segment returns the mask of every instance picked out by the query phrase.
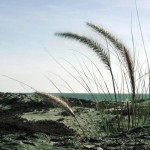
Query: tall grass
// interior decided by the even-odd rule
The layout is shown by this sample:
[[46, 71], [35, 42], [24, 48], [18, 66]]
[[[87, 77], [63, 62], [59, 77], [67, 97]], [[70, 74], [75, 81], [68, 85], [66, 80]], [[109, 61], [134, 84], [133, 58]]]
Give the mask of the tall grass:
[[[107, 45], [105, 48], [99, 39], [99, 42], [98, 42], [91, 38], [76, 33], [68, 32], [56, 33], [55, 35], [66, 38], [74, 40], [86, 46], [92, 50], [98, 57], [104, 65], [107, 70], [109, 71], [113, 87], [113, 91], [115, 95], [115, 103], [113, 107], [115, 111], [116, 120], [115, 121], [115, 131], [125, 130], [129, 130], [133, 128], [145, 125], [149, 125], [150, 121], [150, 109], [149, 105], [150, 101], [149, 100], [147, 104], [141, 103], [145, 105], [140, 106], [140, 100], [143, 97], [138, 97], [138, 93], [149, 94], [149, 85], [146, 84], [148, 75], [150, 76], [148, 72], [144, 68], [136, 56], [136, 54], [131, 52], [124, 43], [120, 40], [114, 35], [100, 26], [91, 23], [87, 23], [87, 26], [94, 30], [101, 38], [105, 39]], [[106, 93], [106, 95], [110, 94], [109, 90], [109, 86], [108, 86], [105, 78], [102, 72], [99, 68], [97, 64], [93, 63], [93, 61], [89, 58], [88, 58], [92, 63], [95, 69], [97, 69], [105, 84], [105, 91], [101, 84], [100, 79], [95, 76], [94, 70], [90, 70], [84, 62], [82, 67], [80, 62], [81, 72], [76, 68], [70, 63], [69, 63], [76, 71], [80, 76], [83, 82], [83, 83], [73, 76], [79, 83], [84, 85], [83, 87], [90, 93], [92, 94], [92, 82], [95, 85], [98, 92]], [[116, 59], [118, 59], [120, 71], [121, 83], [117, 83], [117, 79], [113, 70], [112, 54], [115, 54]], [[117, 95], [117, 94], [121, 93], [127, 93], [131, 95], [127, 102], [125, 102], [121, 106]], [[110, 127], [106, 120], [104, 110], [101, 114], [101, 118], [104, 122], [105, 126], [104, 124], [106, 130], [110, 130]], [[146, 57], [147, 59], [145, 67], [149, 66], [148, 57]], [[83, 55], [87, 58], [85, 53], [81, 55]], [[128, 115], [124, 115], [125, 112]], [[111, 47], [111, 50], [108, 48]], [[102, 107], [99, 109], [103, 109]], [[134, 39], [133, 40], [134, 43]]]
[[[141, 64], [140, 59], [136, 56], [135, 49], [132, 53], [130, 50], [121, 40], [111, 33], [102, 27], [91, 23], [85, 23], [91, 29], [100, 37], [98, 42], [94, 39], [87, 37], [87, 36], [69, 32], [56, 33], [55, 35], [77, 41], [92, 50], [98, 57], [101, 62], [109, 73], [111, 81], [109, 84], [107, 81], [108, 80], [103, 73], [103, 70], [99, 68], [98, 64], [97, 64], [88, 57], [87, 58], [86, 53], [77, 52], [90, 62], [92, 68], [90, 68], [82, 59], [82, 63], [79, 59], [78, 61], [80, 68], [76, 68], [76, 66], [67, 60], [63, 60], [78, 74], [78, 78], [69, 70], [64, 67], [58, 60], [51, 56], [59, 66], [60, 66], [75, 80], [86, 90], [86, 92], [91, 94], [94, 101], [95, 101], [97, 110], [100, 111], [100, 119], [102, 122], [105, 131], [108, 135], [110, 133], [112, 128], [117, 132], [122, 131], [126, 131], [137, 127], [146, 125], [150, 125], [150, 99], [148, 99], [143, 102], [142, 99], [144, 99], [144, 94], [150, 94], [150, 67], [148, 58], [145, 46], [140, 23], [139, 23], [141, 34], [143, 44], [146, 57], [146, 64]], [[39, 92], [35, 89], [28, 85], [15, 79], [7, 77], [14, 80], [29, 87], [37, 92], [37, 94], [47, 99], [51, 100], [51, 102], [56, 103], [63, 107], [67, 111], [74, 117], [80, 126], [80, 125], [72, 109], [66, 102], [59, 98], [48, 94]], [[111, 106], [104, 101], [103, 103], [99, 103], [99, 99], [96, 98], [93, 93], [94, 89], [96, 89], [95, 92], [104, 94], [104, 100], [111, 99], [110, 102]], [[113, 66], [113, 60], [114, 56], [118, 61], [119, 73], [119, 77], [116, 76]], [[127, 93], [132, 96], [130, 96], [127, 101], [121, 103], [120, 101], [121, 97], [116, 96], [121, 93]], [[56, 76], [63, 81], [71, 92], [75, 93], [74, 89], [70, 86], [68, 82], [60, 76], [53, 73]], [[110, 87], [110, 83], [113, 87], [113, 92], [115, 96], [115, 102], [112, 102], [111, 92]], [[111, 121], [107, 114], [106, 110], [113, 114], [114, 116]], [[48, 78], [48, 79], [55, 87], [60, 93], [61, 91], [56, 85], [53, 81]], [[106, 42], [106, 46], [102, 45], [101, 38]], [[131, 27], [132, 40], [134, 49], [134, 40]], [[95, 127], [96, 131], [101, 131], [96, 128], [101, 128], [99, 127]], [[118, 83], [118, 77], [121, 80]], [[138, 96], [141, 92], [143, 95]], [[81, 127], [84, 135], [86, 135]], [[91, 119], [91, 123], [93, 123], [92, 118]], [[139, 20], [139, 14], [138, 17]], [[113, 119], [113, 125], [112, 121]]]

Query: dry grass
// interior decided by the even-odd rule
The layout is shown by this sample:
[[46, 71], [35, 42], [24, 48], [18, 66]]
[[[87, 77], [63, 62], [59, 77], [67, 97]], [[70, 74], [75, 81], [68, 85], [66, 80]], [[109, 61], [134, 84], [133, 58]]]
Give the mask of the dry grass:
[[75, 115], [72, 108], [71, 109], [71, 105], [70, 107], [69, 104], [62, 99], [53, 95], [49, 93], [39, 92], [35, 93], [42, 97], [47, 101], [54, 104], [55, 105], [59, 106], [66, 110], [68, 113], [74, 117], [75, 117]]
[[[137, 127], [144, 124], [149, 121], [147, 114], [149, 115], [149, 113], [142, 114], [142, 117], [138, 114], [141, 108], [135, 102], [139, 100], [139, 97], [137, 97], [138, 93], [142, 93], [147, 94], [147, 90], [148, 88], [146, 84], [146, 77], [141, 79], [137, 81], [136, 77], [137, 78], [143, 76], [145, 73], [141, 68], [138, 58], [136, 61], [134, 52], [132, 57], [132, 55], [130, 51], [125, 45], [125, 44], [118, 39], [118, 38], [108, 31], [99, 26], [97, 26], [91, 23], [87, 23], [87, 25], [95, 31], [106, 41], [107, 47], [104, 47], [100, 39], [99, 42], [91, 38], [86, 37], [86, 36], [75, 33], [69, 32], [56, 33], [57, 36], [60, 36], [65, 38], [72, 39], [81, 43], [88, 47], [93, 51], [94, 51], [101, 61], [106, 67], [109, 71], [111, 76], [114, 93], [116, 102], [114, 107], [115, 113], [117, 117], [116, 122], [116, 127], [118, 131], [122, 129], [121, 125], [125, 121], [127, 122], [127, 126], [125, 128], [129, 129]], [[123, 93], [129, 92], [127, 93], [130, 94], [129, 101], [131, 101], [126, 103], [127, 110], [127, 117], [122, 116], [120, 113], [119, 108], [120, 110], [117, 95], [122, 90], [119, 90], [120, 86], [124, 90]], [[121, 85], [119, 85], [117, 80], [118, 80], [116, 76], [114, 76], [114, 71], [112, 67], [112, 53], [111, 51], [112, 50], [118, 60], [120, 72], [122, 74], [119, 74], [122, 79], [121, 80]], [[96, 85], [97, 89], [102, 86], [99, 83], [99, 79], [95, 77], [94, 78], [94, 83], [98, 83], [100, 85]], [[86, 84], [87, 88], [91, 94], [92, 96], [92, 93], [89, 85], [85, 82], [84, 78], [82, 78], [84, 83]], [[87, 79], [91, 78], [86, 74], [84, 69], [82, 68], [83, 74]], [[75, 69], [81, 77], [81, 73], [75, 68]], [[90, 74], [94, 74], [93, 70], [92, 69]], [[106, 88], [107, 89], [109, 85], [105, 84]], [[105, 83], [106, 79], [102, 77], [103, 78]], [[85, 68], [88, 70], [89, 72], [89, 68]], [[140, 92], [139, 88], [140, 86], [141, 90]], [[145, 108], [149, 110], [149, 107]], [[105, 94], [111, 94], [109, 93], [105, 92], [107, 93]], [[110, 48], [111, 46], [111, 50], [108, 48]], [[132, 106], [132, 110], [131, 112], [131, 108]], [[144, 119], [142, 119], [143, 116]], [[145, 64], [148, 65], [150, 64]], [[101, 71], [100, 74], [101, 76]], [[102, 91], [103, 93], [103, 88]], [[126, 92], [124, 91], [127, 90]], [[102, 116], [104, 115], [103, 113]]]

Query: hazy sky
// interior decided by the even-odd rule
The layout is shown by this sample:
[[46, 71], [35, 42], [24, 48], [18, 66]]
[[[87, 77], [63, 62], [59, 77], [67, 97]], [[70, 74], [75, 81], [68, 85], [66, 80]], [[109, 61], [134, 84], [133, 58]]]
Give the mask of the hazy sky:
[[[101, 25], [113, 33], [126, 43], [132, 51], [131, 26], [131, 15], [132, 17], [132, 22], [134, 38], [136, 45], [136, 50], [138, 51], [140, 58], [144, 60], [144, 52], [141, 40], [140, 32], [138, 24], [134, 0], [68, 0], [0, 0], [0, 74], [3, 74], [21, 81], [39, 90], [50, 92], [59, 92], [47, 78], [47, 77], [55, 83], [59, 87], [62, 92], [70, 92], [68, 85], [59, 77], [49, 72], [57, 73], [62, 78], [72, 87], [75, 92], [85, 92], [85, 90], [62, 68], [49, 56], [45, 49], [61, 63], [66, 68], [75, 76], [75, 72], [64, 59], [68, 60], [72, 64], [81, 70], [78, 59], [83, 63], [86, 59], [77, 52], [72, 50], [76, 50], [87, 55], [97, 63], [101, 65], [97, 57], [86, 47], [76, 42], [58, 37], [53, 34], [56, 32], [61, 32], [68, 31], [81, 33], [97, 39], [92, 31], [86, 26], [86, 22], [90, 22]], [[150, 45], [149, 31], [150, 27], [150, 20], [149, 16], [150, 12], [150, 0], [137, 0], [137, 2], [140, 18], [142, 28], [147, 51], [150, 55], [149, 49]], [[0, 91], [5, 92], [24, 92], [31, 91], [31, 89], [21, 85], [16, 82], [1, 76], [0, 77]], [[89, 61], [85, 63], [89, 65]], [[101, 68], [105, 71], [105, 68]]]

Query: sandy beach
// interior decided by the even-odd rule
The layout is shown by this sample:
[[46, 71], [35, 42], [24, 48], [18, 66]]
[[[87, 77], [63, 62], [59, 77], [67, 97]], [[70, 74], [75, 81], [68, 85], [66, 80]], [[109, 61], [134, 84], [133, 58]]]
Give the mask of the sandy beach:
[[112, 132], [108, 135], [104, 134], [102, 121], [100, 115], [101, 112], [95, 109], [96, 104], [94, 102], [82, 100], [74, 99], [70, 99], [69, 102], [79, 122], [79, 125], [73, 117], [64, 110], [60, 108], [56, 107], [49, 103], [47, 103], [35, 94], [20, 94], [4, 93], [0, 93], [0, 145], [0, 150], [7, 150], [11, 149], [16, 150], [34, 150], [65, 149], [75, 150], [75, 149], [116, 150], [129, 150], [133, 149], [140, 150], [138, 149], [146, 150], [150, 150], [150, 126], [144, 126], [132, 129], [126, 132], [113, 133], [113, 121], [115, 116], [111, 111], [109, 114], [110, 107], [108, 110], [107, 116], [109, 124], [112, 126]]

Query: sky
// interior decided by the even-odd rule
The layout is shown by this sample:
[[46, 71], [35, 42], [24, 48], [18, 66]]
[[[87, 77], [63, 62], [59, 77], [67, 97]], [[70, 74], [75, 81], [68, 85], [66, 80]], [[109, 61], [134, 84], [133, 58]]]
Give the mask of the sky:
[[[92, 51], [78, 42], [55, 36], [55, 32], [71, 32], [80, 33], [99, 40], [96, 34], [86, 26], [86, 22], [90, 22], [102, 26], [107, 29], [124, 42], [132, 51], [131, 23], [132, 27], [136, 49], [138, 55], [143, 62], [145, 61], [145, 57], [140, 32], [135, 6], [135, 0], [104, 0], [106, 1], [98, 0], [45, 0], [0, 0], [0, 92], [31, 92], [33, 89], [1, 75], [5, 75], [25, 83], [39, 91], [52, 92], [79, 92], [77, 93], [88, 92], [79, 83], [75, 78], [82, 79], [72, 66], [81, 71], [82, 71], [82, 66], [86, 67], [87, 66], [92, 69], [91, 63], [81, 53], [86, 55], [97, 64], [104, 73], [109, 83], [109, 74], [97, 57]], [[149, 17], [150, 11], [150, 0], [137, 0], [137, 5], [139, 13], [141, 26], [146, 48], [148, 54], [150, 54], [149, 49], [150, 45], [149, 38], [150, 21]], [[66, 71], [68, 71], [75, 77], [73, 77]], [[113, 68], [117, 71], [117, 66]], [[95, 88], [93, 92], [97, 92]]]

